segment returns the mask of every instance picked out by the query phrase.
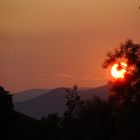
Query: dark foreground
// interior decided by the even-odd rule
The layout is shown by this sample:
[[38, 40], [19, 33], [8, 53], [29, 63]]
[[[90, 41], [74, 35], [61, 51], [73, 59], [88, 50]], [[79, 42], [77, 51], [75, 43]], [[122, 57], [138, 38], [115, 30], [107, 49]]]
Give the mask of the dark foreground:
[[37, 120], [29, 117], [18, 112], [14, 111], [13, 106], [12, 100], [12, 96], [0, 86], [0, 128], [1, 132], [0, 135], [0, 139], [19, 140], [78, 140], [76, 139], [85, 140], [131, 140], [140, 139], [140, 97], [138, 94], [132, 101], [128, 98], [123, 99], [112, 96], [109, 97], [108, 100], [102, 100], [97, 97], [93, 97], [91, 100], [85, 101], [81, 101], [77, 93], [76, 88], [72, 90], [67, 92], [66, 96], [67, 100], [66, 107], [67, 105], [67, 110], [61, 118], [57, 114], [51, 114], [41, 120]]

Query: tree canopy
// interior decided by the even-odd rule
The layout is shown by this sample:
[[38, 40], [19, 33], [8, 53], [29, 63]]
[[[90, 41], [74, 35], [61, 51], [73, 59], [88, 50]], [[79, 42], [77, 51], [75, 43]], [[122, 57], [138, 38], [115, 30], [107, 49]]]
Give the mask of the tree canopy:
[[127, 65], [126, 72], [123, 80], [117, 79], [108, 81], [111, 86], [111, 91], [119, 95], [116, 96], [123, 98], [129, 98], [132, 100], [138, 93], [139, 95], [140, 87], [140, 44], [136, 43], [135, 43], [131, 40], [127, 40], [126, 42], [121, 44], [119, 47], [114, 49], [114, 51], [107, 52], [106, 54], [106, 58], [103, 64], [103, 68], [105, 68], [105, 69], [112, 65], [116, 63], [119, 64], [118, 69], [121, 67], [119, 67], [121, 62], [125, 62]]

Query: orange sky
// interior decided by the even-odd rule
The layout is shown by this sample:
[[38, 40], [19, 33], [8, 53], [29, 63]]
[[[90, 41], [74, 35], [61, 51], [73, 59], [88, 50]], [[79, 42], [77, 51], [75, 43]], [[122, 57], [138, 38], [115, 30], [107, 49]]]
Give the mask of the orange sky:
[[77, 84], [82, 87], [100, 86], [107, 83], [108, 73], [102, 69], [101, 65], [105, 57], [105, 52], [118, 46], [122, 42], [130, 38], [137, 42], [140, 42], [140, 34], [139, 30], [140, 24], [140, 11], [138, 8], [140, 4], [140, 0], [4, 0], [0, 2], [0, 61], [1, 66], [0, 75], [0, 84], [2, 85], [12, 92], [30, 88], [49, 88], [63, 86], [72, 86], [73, 84]]

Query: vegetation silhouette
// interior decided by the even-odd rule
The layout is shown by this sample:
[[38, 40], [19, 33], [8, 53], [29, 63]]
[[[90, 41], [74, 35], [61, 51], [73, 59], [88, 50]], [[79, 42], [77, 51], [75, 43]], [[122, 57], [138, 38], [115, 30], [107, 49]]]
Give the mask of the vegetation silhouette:
[[[67, 100], [66, 105], [67, 109], [63, 115], [64, 116], [59, 116], [58, 113], [50, 114], [40, 120], [36, 120], [24, 115], [17, 112], [13, 110], [12, 96], [0, 86], [0, 109], [1, 113], [0, 118], [1, 128], [5, 127], [4, 131], [9, 135], [15, 140], [71, 140], [78, 140], [76, 139], [85, 140], [131, 140], [140, 139], [140, 132], [139, 134], [140, 126], [140, 44], [135, 44], [132, 40], [128, 40], [118, 48], [111, 52], [107, 53], [107, 57], [103, 64], [104, 68], [106, 68], [113, 64], [122, 60], [126, 60], [128, 67], [127, 72], [123, 80], [117, 79], [109, 81], [110, 89], [110, 95], [108, 99], [104, 100], [100, 98], [95, 96], [91, 99], [87, 100], [81, 100], [78, 91], [78, 87], [74, 85], [73, 89], [64, 91], [66, 94], [66, 98]], [[12, 133], [16, 134], [14, 138], [11, 135]]]
[[115, 49], [114, 52], [108, 52], [107, 57], [103, 64], [103, 67], [106, 68], [109, 66], [122, 60], [127, 62], [128, 67], [127, 71], [130, 71], [125, 75], [124, 80], [117, 79], [109, 81], [110, 89], [111, 92], [109, 97], [107, 100], [103, 100], [98, 97], [93, 97], [92, 99], [84, 101], [81, 100], [77, 93], [77, 87], [74, 87], [72, 91], [67, 90], [67, 97], [66, 95], [67, 101], [66, 105], [68, 110], [64, 114], [64, 115], [61, 119], [61, 125], [60, 129], [62, 136], [60, 139], [64, 139], [68, 140], [73, 139], [89, 140], [96, 139], [94, 140], [103, 139], [117, 140], [123, 139], [127, 140], [138, 139], [140, 138], [139, 130], [140, 126], [140, 93], [139, 95], [140, 87], [140, 45], [135, 43], [131, 40], [127, 40], [124, 44], [121, 44], [119, 48]]
[[0, 133], [0, 139], [20, 140], [27, 140], [36, 139], [40, 125], [40, 123], [39, 121], [29, 117], [25, 115], [18, 112], [14, 111], [14, 108], [12, 99], [12, 95], [2, 87], [0, 85]]
[[114, 52], [108, 52], [106, 55], [107, 57], [104, 62], [103, 65], [104, 68], [107, 68], [115, 63], [120, 63], [121, 61], [125, 61], [127, 64], [126, 73], [124, 76], [124, 80], [120, 79], [114, 80], [109, 81], [110, 87], [111, 85], [111, 90], [113, 94], [117, 94], [116, 99], [120, 100], [120, 102], [127, 103], [128, 101], [132, 101], [135, 100], [136, 96], [139, 94], [140, 90], [140, 45], [135, 43], [134, 44], [132, 40], [128, 40], [123, 44], [121, 44], [119, 48], [114, 49]]
[[[5, 137], [6, 138], [7, 138], [12, 135], [13, 118], [13, 106], [12, 99], [12, 95], [10, 95], [8, 91], [5, 91], [3, 87], [0, 86], [0, 113], [1, 111], [0, 116], [0, 124], [1, 136]], [[5, 132], [8, 132], [8, 134], [7, 136]]]

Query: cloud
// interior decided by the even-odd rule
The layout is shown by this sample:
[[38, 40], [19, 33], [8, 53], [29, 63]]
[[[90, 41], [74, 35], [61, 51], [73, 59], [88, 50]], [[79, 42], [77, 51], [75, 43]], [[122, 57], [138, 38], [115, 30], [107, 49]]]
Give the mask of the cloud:
[[46, 78], [52, 78], [56, 79], [54, 78], [65, 79], [71, 79], [72, 78], [76, 80], [79, 79], [81, 81], [96, 81], [94, 82], [99, 81], [105, 81], [108, 79], [101, 77], [96, 77], [92, 75], [88, 76], [90, 75], [86, 74], [88, 75], [84, 74], [80, 74], [73, 76], [69, 74], [63, 73], [40, 73], [42, 74], [38, 74], [38, 77], [42, 79], [43, 77], [43, 79]]
[[85, 81], [104, 81], [108, 79], [100, 77], [87, 76], [85, 77], [83, 77], [82, 80]]
[[57, 74], [53, 74], [57, 77], [68, 78], [72, 78], [72, 76], [68, 74], [64, 74], [56, 73]]
[[39, 76], [37, 77], [44, 78], [72, 78], [72, 76], [68, 74], [60, 73], [42, 73], [37, 75]]

